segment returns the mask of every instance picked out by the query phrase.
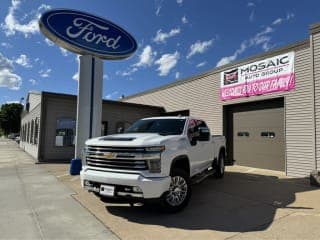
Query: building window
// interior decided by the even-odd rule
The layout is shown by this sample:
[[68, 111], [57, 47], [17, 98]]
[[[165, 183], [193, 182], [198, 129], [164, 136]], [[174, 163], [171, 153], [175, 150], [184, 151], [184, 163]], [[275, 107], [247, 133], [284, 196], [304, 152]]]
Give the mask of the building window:
[[40, 120], [41, 119], [37, 118], [35, 120], [35, 134], [34, 143], [37, 144], [38, 144], [39, 130], [39, 124]]
[[20, 135], [20, 140], [23, 141], [24, 131], [24, 127], [22, 124], [21, 128], [20, 132], [21, 130]]
[[74, 142], [76, 129], [76, 120], [72, 118], [61, 118], [57, 120], [56, 133], [56, 137], [55, 146], [74, 146]]
[[27, 140], [27, 125], [25, 122], [24, 127], [24, 142], [28, 141]]
[[28, 122], [27, 125], [27, 142], [30, 143], [31, 136], [30, 129], [30, 122]]
[[30, 137], [30, 143], [33, 144], [34, 144], [34, 121], [32, 118], [31, 123], [31, 129], [30, 134], [31, 132]]

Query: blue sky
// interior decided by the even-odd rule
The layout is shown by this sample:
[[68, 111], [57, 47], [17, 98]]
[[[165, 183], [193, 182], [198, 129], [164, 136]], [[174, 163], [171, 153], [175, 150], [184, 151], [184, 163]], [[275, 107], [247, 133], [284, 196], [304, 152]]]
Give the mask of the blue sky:
[[281, 1], [247, 0], [144, 0], [67, 0], [54, 0], [50, 1], [30, 0], [2, 0], [0, 11], [0, 104], [17, 101], [22, 97], [26, 97], [28, 91], [33, 90], [77, 94], [77, 78], [78, 66], [77, 55], [62, 49], [48, 41], [39, 31], [37, 22], [41, 13], [49, 9], [58, 8], [69, 8], [85, 11], [107, 19], [122, 27], [134, 36], [139, 45], [135, 54], [128, 59], [117, 61], [104, 61], [104, 74], [103, 97], [107, 99], [118, 99], [122, 95], [127, 96], [175, 81], [193, 76], [212, 69], [218, 66], [305, 39], [309, 38], [309, 25], [320, 21], [320, 0], [310, 0], [303, 2], [296, 0]]

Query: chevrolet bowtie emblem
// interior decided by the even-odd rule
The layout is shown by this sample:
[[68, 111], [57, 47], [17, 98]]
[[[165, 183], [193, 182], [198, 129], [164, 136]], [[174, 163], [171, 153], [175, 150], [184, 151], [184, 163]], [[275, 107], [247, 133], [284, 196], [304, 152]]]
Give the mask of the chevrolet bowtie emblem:
[[115, 158], [116, 156], [116, 154], [115, 153], [107, 152], [108, 153], [104, 153], [104, 157], [109, 158]]

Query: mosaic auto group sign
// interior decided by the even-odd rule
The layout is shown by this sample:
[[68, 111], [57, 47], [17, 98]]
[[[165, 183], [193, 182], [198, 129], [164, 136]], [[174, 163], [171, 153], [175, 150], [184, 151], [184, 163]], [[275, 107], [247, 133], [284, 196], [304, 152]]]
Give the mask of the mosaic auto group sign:
[[66, 9], [56, 9], [45, 12], [41, 17], [39, 23], [40, 29], [50, 40], [71, 51], [81, 55], [89, 55], [96, 56], [100, 58], [113, 60], [126, 58], [133, 54], [137, 48], [136, 42], [132, 36], [122, 28], [107, 20], [84, 12]]
[[237, 98], [254, 96], [255, 95], [260, 95], [275, 92], [289, 91], [295, 88], [294, 58], [294, 52], [288, 52], [290, 53], [283, 54], [241, 66], [225, 71], [221, 72], [221, 80], [220, 97], [223, 101]]

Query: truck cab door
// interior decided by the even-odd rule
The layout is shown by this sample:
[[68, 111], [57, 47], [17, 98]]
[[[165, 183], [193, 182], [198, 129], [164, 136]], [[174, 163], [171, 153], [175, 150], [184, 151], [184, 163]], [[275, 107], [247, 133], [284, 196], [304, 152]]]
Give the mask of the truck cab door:
[[188, 130], [187, 134], [189, 142], [188, 147], [188, 153], [190, 160], [191, 171], [191, 175], [193, 175], [202, 171], [208, 167], [211, 163], [213, 158], [213, 146], [211, 142], [210, 132], [208, 133], [209, 135], [208, 139], [200, 139], [200, 132], [201, 128], [205, 128], [208, 129], [205, 123], [206, 122], [204, 122], [200, 120], [190, 119], [188, 125]]

